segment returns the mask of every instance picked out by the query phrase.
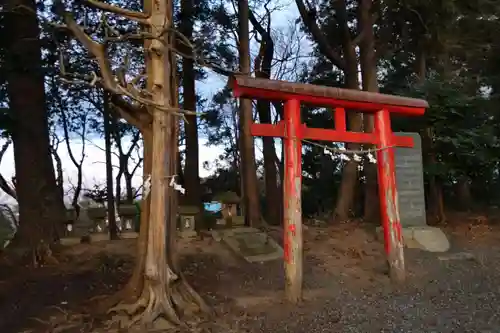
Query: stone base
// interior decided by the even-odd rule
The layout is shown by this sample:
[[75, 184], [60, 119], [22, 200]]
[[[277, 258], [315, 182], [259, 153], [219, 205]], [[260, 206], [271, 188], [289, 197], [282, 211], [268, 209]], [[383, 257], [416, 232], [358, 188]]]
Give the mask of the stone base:
[[196, 231], [192, 230], [186, 230], [182, 231], [178, 231], [178, 236], [181, 238], [194, 238], [198, 235]]
[[[244, 227], [245, 223], [245, 216], [233, 216], [232, 219], [232, 227], [235, 228]], [[226, 224], [226, 220], [224, 219], [217, 219], [216, 222], [216, 226], [214, 227], [221, 229], [228, 228], [230, 227]]]
[[133, 239], [138, 238], [139, 234], [138, 232], [130, 231], [125, 231], [121, 233], [120, 234], [120, 238], [125, 239]]
[[238, 227], [244, 227], [245, 223], [245, 216], [234, 216], [233, 219], [233, 226]]
[[109, 233], [94, 233], [93, 235], [92, 233], [90, 237], [91, 241], [91, 242], [108, 241], [110, 240]]
[[81, 242], [81, 237], [62, 237], [60, 240], [60, 244], [64, 246], [70, 246], [78, 244], [82, 243]]
[[[404, 245], [408, 248], [415, 248], [430, 252], [445, 252], [449, 250], [450, 246], [448, 239], [444, 233], [440, 228], [428, 226], [423, 226], [419, 227], [403, 227], [402, 229]], [[383, 231], [382, 227], [377, 227], [376, 230], [377, 238], [383, 242]]]
[[249, 227], [241, 227], [243, 228], [226, 229], [213, 233], [216, 240], [219, 237], [231, 250], [244, 258], [248, 262], [261, 262], [279, 259], [283, 259], [283, 250], [278, 243], [277, 243], [265, 233], [257, 229]]

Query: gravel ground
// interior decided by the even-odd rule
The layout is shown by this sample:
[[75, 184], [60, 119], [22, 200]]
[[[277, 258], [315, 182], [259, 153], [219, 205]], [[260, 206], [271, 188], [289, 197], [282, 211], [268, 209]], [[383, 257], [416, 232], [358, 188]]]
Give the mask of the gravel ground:
[[500, 332], [500, 315], [497, 310], [500, 299], [499, 281], [500, 277], [499, 261], [500, 257], [500, 246], [484, 246], [454, 248], [449, 253], [467, 253], [475, 255], [473, 259], [439, 260], [438, 255], [415, 250], [406, 250], [407, 264], [410, 270], [410, 277], [406, 286], [397, 291], [386, 282], [379, 280], [361, 289], [352, 288], [350, 279], [332, 282], [327, 296], [308, 301], [300, 307], [294, 309], [284, 306], [281, 311], [268, 311], [246, 322], [249, 332], [405, 332]]
[[[500, 264], [500, 227], [467, 227], [460, 231], [446, 231], [451, 237], [453, 248], [443, 256], [451, 260], [442, 260], [442, 255], [406, 249], [408, 280], [404, 287], [394, 288], [384, 273], [385, 263], [382, 245], [364, 226], [351, 225], [331, 228], [309, 228], [305, 234], [304, 285], [305, 301], [297, 307], [283, 302], [283, 264], [280, 260], [258, 264], [247, 263], [219, 243], [209, 239], [197, 240], [182, 247], [186, 275], [194, 287], [212, 304], [220, 315], [219, 323], [208, 331], [213, 333], [282, 332], [302, 333], [329, 332], [440, 332], [500, 332], [500, 316], [496, 308], [500, 301]], [[134, 247], [130, 240], [75, 247], [73, 256], [95, 258], [100, 264], [96, 266], [90, 262], [82, 269], [83, 279], [77, 279], [72, 275], [61, 274], [51, 290], [41, 276], [31, 282], [29, 292], [24, 285], [7, 287], [16, 281], [3, 281], [4, 289], [0, 288], [0, 306], [10, 307], [23, 299], [40, 300], [27, 308], [23, 306], [9, 315], [10, 321], [27, 324], [32, 316], [40, 317], [51, 304], [70, 312], [80, 313], [82, 300], [101, 294], [105, 288], [119, 288], [115, 278], [130, 271]], [[128, 257], [126, 264], [120, 264], [113, 260], [103, 266], [97, 255]], [[20, 328], [15, 330], [4, 322], [0, 316], [0, 332], [22, 332]], [[451, 254], [466, 253], [473, 257], [452, 259]], [[75, 332], [97, 332], [95, 327], [90, 331], [84, 327], [78, 327]], [[22, 298], [20, 293], [9, 290], [25, 290]], [[51, 291], [54, 297], [46, 296]]]

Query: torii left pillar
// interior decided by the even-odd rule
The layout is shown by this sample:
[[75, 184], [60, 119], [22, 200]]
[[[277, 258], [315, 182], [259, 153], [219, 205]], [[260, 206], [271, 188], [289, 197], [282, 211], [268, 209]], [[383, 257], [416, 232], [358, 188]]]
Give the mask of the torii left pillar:
[[301, 129], [300, 102], [296, 98], [285, 102], [284, 113], [285, 111], [284, 136], [284, 144], [285, 152], [283, 189], [284, 219], [283, 223], [284, 233], [284, 245], [285, 285], [286, 295], [290, 301], [296, 302], [301, 298], [303, 274], [302, 264], [303, 258], [302, 219], [301, 189], [302, 177], [301, 161], [302, 149], [301, 137], [302, 137]]

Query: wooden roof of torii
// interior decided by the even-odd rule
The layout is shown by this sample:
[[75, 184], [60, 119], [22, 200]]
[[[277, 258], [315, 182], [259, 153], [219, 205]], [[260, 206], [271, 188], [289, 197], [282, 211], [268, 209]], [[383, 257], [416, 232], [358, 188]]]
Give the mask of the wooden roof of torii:
[[232, 90], [235, 97], [264, 99], [273, 100], [284, 100], [297, 99], [303, 102], [318, 105], [326, 105], [334, 107], [341, 107], [357, 109], [364, 111], [376, 111], [384, 108], [397, 113], [409, 115], [422, 115], [429, 106], [426, 100], [370, 92], [332, 87], [275, 80], [271, 80], [240, 75], [230, 77], [228, 84]]

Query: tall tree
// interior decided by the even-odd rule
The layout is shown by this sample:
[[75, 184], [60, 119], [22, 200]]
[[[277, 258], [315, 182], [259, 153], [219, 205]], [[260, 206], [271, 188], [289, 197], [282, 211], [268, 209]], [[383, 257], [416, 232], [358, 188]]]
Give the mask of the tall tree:
[[[358, 30], [361, 36], [359, 44], [360, 63], [362, 82], [362, 90], [372, 92], [379, 92], [377, 76], [378, 70], [378, 60], [376, 54], [375, 44], [374, 21], [375, 9], [372, 0], [360, 0], [358, 7], [358, 15], [357, 20], [359, 25]], [[365, 186], [365, 193], [364, 216], [365, 221], [375, 221], [379, 219], [378, 191], [377, 180], [377, 170], [376, 165], [365, 160], [364, 169], [364, 173], [366, 181]], [[372, 132], [374, 129], [374, 116], [371, 114], [364, 114], [364, 132]]]
[[[278, 185], [278, 176], [276, 163], [277, 159], [274, 138], [270, 137], [262, 137], [263, 147], [264, 166], [267, 222], [274, 224], [280, 223], [282, 210], [282, 197], [280, 189]], [[260, 48], [257, 56], [254, 61], [254, 66], [255, 76], [261, 78], [270, 79], [272, 63], [274, 56], [274, 42], [271, 35], [271, 14], [268, 9], [266, 13], [267, 24], [266, 28], [261, 24], [252, 11], [249, 11], [249, 19], [253, 26], [261, 36]], [[260, 123], [271, 123], [271, 102], [264, 100], [257, 100], [257, 110], [259, 117]]]
[[[245, 216], [247, 220], [247, 224], [251, 226], [259, 226], [261, 223], [261, 218], [260, 207], [258, 197], [258, 184], [256, 170], [254, 143], [253, 138], [250, 132], [250, 125], [253, 120], [252, 101], [248, 99], [241, 99], [240, 102], [239, 128], [240, 132], [240, 139], [241, 161], [240, 167], [243, 186], [242, 192], [245, 206]], [[250, 75], [250, 46], [249, 23], [249, 8], [247, 0], [238, 0], [238, 39], [239, 43], [238, 48], [239, 50], [240, 72], [245, 75]]]
[[[12, 135], [14, 146], [14, 154], [16, 169], [16, 190], [19, 203], [19, 217], [20, 227], [18, 232], [19, 240], [37, 250], [41, 244], [49, 245], [58, 240], [59, 235], [58, 231], [62, 229], [65, 216], [63, 201], [56, 183], [51, 155], [45, 92], [44, 83], [44, 73], [42, 69], [41, 54], [40, 30], [36, 12], [35, 2], [31, 0], [10, 0], [5, 2], [4, 13], [5, 17], [4, 32], [6, 47], [6, 74], [10, 113], [13, 122]], [[28, 93], [30, 97], [26, 99]]]
[[[173, 33], [173, 4], [170, 0], [158, 3], [154, 0], [144, 1], [143, 12], [132, 11], [99, 2], [89, 2], [92, 6], [121, 16], [140, 24], [144, 45], [146, 67], [136, 78], [146, 78], [145, 89], [126, 81], [125, 68], [120, 68], [119, 73], [113, 72], [106, 48], [110, 43], [100, 43], [90, 37], [65, 8], [61, 2], [56, 2], [56, 7], [71, 32], [94, 57], [99, 65], [102, 78], [100, 82], [109, 93], [113, 94], [112, 100], [121, 116], [141, 130], [144, 140], [145, 177], [144, 181], [143, 208], [149, 208], [147, 221], [141, 220], [137, 266], [125, 290], [140, 297], [132, 304], [115, 307], [112, 311], [124, 310], [132, 316], [130, 324], [140, 321], [144, 324], [152, 324], [161, 315], [175, 325], [181, 325], [183, 321], [180, 316], [192, 306], [202, 310], [207, 310], [205, 303], [186, 281], [177, 263], [175, 246], [176, 238], [176, 191], [175, 176], [177, 165], [177, 125], [174, 112], [179, 111], [177, 97], [176, 61], [173, 54], [174, 46], [174, 39], [179, 33]], [[135, 97], [133, 102], [123, 99], [123, 95]], [[108, 30], [103, 36], [108, 36], [112, 32]], [[113, 302], [122, 300], [114, 297]]]
[[[201, 206], [199, 168], [198, 123], [196, 114], [192, 115], [187, 115], [184, 124], [186, 145], [184, 179], [186, 190], [187, 204], [197, 206]], [[195, 74], [194, 60], [185, 56], [182, 60], [182, 73], [183, 109], [196, 111], [197, 98], [195, 87], [196, 72]], [[188, 40], [192, 40], [195, 17], [194, 12], [195, 6], [193, 0], [181, 0], [181, 9], [180, 30]], [[188, 52], [184, 52], [189, 55], [189, 49]]]

